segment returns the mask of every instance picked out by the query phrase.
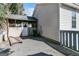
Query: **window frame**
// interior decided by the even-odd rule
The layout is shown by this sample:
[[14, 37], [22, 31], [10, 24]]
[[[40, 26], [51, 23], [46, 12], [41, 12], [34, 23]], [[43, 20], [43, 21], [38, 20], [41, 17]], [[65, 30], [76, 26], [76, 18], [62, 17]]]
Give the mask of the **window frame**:
[[73, 10], [72, 13], [72, 28], [76, 28], [76, 10]]

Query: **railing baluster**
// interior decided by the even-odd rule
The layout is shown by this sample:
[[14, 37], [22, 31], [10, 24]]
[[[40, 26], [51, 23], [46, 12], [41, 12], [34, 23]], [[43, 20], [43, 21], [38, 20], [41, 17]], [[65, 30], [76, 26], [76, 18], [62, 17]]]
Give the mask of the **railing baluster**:
[[69, 39], [70, 36], [68, 31], [68, 47], [70, 47], [69, 42], [70, 44]]
[[62, 36], [62, 32], [60, 30], [60, 43], [62, 46], [62, 39], [63, 41]]
[[60, 39], [61, 45], [68, 47], [74, 50], [79, 51], [79, 32], [75, 31], [60, 31]]
[[73, 33], [71, 34], [72, 36], [72, 50], [73, 48]]
[[63, 46], [63, 32], [61, 32], [61, 36], [62, 44]]
[[62, 32], [62, 43], [64, 46], [64, 32]]
[[79, 31], [78, 33], [78, 52], [79, 50]]
[[65, 31], [63, 34], [63, 43], [65, 47]]
[[76, 49], [78, 52], [78, 33], [76, 33]]
[[64, 34], [64, 39], [65, 45], [66, 47], [66, 31]]

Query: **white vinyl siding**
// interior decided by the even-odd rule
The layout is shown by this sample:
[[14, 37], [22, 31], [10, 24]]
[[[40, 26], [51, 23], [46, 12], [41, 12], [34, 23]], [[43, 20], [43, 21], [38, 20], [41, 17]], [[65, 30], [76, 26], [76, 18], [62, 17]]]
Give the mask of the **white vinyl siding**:
[[[72, 10], [74, 9], [67, 6], [62, 5], [60, 8], [60, 27], [59, 25], [61, 31], [62, 30], [66, 30], [75, 31], [79, 31], [79, 10], [77, 11], [76, 12], [76, 28], [72, 28]], [[74, 12], [75, 12], [75, 11], [74, 10]]]

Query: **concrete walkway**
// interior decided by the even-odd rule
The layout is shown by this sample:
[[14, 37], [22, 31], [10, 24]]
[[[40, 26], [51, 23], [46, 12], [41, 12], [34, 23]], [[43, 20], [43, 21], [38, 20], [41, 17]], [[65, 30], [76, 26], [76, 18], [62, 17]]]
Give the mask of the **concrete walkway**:
[[[23, 39], [23, 43], [21, 43], [15, 44], [10, 47], [11, 49], [11, 51], [14, 51], [8, 56], [25, 56], [32, 55], [30, 56], [37, 55], [38, 57], [38, 55], [42, 56], [40, 55], [45, 55], [52, 56], [50, 55], [55, 56], [63, 56], [65, 55], [61, 53], [51, 47], [42, 41], [35, 39], [35, 40], [32, 38], [26, 38], [28, 39]], [[39, 39], [39, 38], [38, 37], [38, 39]]]

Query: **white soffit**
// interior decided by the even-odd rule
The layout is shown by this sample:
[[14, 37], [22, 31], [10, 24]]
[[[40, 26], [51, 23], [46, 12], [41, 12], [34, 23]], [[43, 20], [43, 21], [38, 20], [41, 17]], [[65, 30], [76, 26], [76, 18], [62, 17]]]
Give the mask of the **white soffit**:
[[79, 4], [77, 3], [61, 3], [71, 7], [75, 8], [79, 10]]

